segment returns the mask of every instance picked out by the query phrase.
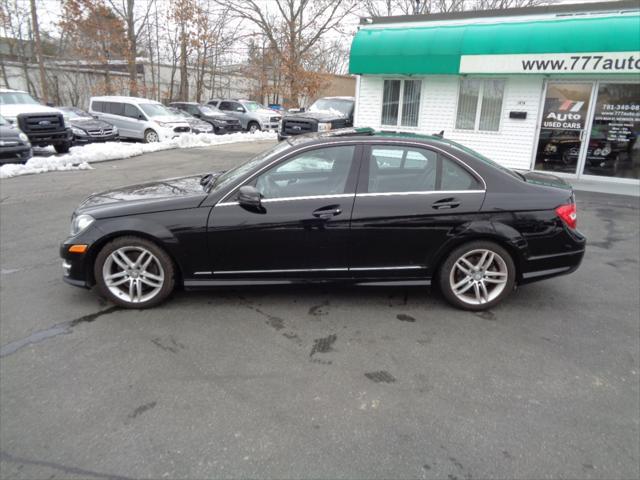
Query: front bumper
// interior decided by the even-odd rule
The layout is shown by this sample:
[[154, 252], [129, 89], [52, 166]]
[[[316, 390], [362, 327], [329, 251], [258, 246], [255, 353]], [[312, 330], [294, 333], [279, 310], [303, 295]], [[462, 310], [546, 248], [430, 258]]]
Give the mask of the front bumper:
[[64, 144], [73, 140], [73, 134], [70, 128], [66, 128], [64, 131], [33, 133], [26, 133], [32, 146], [43, 146]]
[[216, 125], [214, 126], [215, 132], [215, 134], [227, 134], [241, 132], [243, 131], [242, 126], [242, 125], [238, 123], [239, 124], [225, 125]]
[[119, 141], [119, 134], [114, 135], [104, 136], [100, 137], [90, 136], [82, 136], [74, 135], [73, 144], [102, 143], [112, 141]]
[[7, 146], [0, 147], [0, 164], [9, 163], [24, 163], [32, 157], [32, 149], [30, 145], [21, 144], [16, 146], [6, 147]]

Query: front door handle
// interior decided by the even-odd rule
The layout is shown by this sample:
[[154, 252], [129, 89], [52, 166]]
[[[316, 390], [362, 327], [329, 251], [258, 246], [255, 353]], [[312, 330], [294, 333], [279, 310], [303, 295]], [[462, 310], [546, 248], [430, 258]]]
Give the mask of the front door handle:
[[433, 203], [432, 206], [433, 209], [452, 209], [456, 208], [460, 205], [460, 201], [455, 198], [444, 198]]
[[322, 219], [328, 219], [335, 216], [340, 215], [342, 211], [339, 205], [329, 205], [331, 206], [322, 207], [318, 209], [313, 212], [313, 216]]

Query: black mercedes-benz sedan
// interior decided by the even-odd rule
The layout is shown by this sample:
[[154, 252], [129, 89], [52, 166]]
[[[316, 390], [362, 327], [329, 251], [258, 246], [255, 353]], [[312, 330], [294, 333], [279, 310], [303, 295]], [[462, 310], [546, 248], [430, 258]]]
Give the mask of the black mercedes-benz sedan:
[[188, 289], [211, 286], [335, 282], [376, 285], [438, 285], [446, 299], [456, 307], [471, 310], [489, 309], [507, 297], [515, 286], [575, 271], [583, 258], [586, 240], [576, 228], [576, 205], [571, 187], [556, 177], [531, 172], [519, 173], [508, 169], [459, 144], [437, 136], [381, 133], [368, 129], [349, 129], [292, 137], [231, 170], [130, 186], [89, 196], [73, 213], [70, 237], [61, 245], [65, 280], [75, 286], [92, 287], [118, 305], [141, 309], [159, 304], [177, 285]]
[[99, 142], [115, 141], [119, 139], [119, 133], [117, 127], [105, 121], [95, 118], [87, 112], [77, 107], [55, 107], [63, 113], [65, 120], [71, 128], [73, 135], [73, 145], [83, 145], [88, 143]]

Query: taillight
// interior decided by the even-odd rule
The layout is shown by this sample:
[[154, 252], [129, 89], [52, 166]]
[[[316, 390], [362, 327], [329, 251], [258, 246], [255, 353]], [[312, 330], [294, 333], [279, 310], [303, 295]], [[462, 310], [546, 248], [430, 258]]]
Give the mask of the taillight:
[[577, 208], [575, 202], [570, 204], [562, 205], [555, 209], [556, 214], [561, 218], [566, 225], [572, 229], [575, 229], [577, 226]]

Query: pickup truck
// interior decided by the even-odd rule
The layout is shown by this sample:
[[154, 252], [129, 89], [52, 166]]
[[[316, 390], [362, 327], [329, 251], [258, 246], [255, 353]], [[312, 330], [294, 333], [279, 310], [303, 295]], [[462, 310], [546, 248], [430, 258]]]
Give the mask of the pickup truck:
[[72, 145], [73, 137], [72, 130], [65, 125], [64, 117], [61, 111], [41, 104], [26, 92], [12, 89], [0, 89], [0, 114], [7, 120], [19, 128], [28, 138], [32, 146], [54, 146], [57, 153], [67, 153]]
[[282, 119], [277, 139], [282, 140], [288, 137], [313, 132], [324, 132], [340, 128], [352, 127], [355, 102], [355, 97], [324, 97], [315, 101], [305, 112], [285, 114]]

